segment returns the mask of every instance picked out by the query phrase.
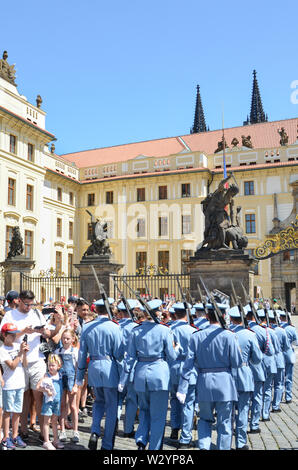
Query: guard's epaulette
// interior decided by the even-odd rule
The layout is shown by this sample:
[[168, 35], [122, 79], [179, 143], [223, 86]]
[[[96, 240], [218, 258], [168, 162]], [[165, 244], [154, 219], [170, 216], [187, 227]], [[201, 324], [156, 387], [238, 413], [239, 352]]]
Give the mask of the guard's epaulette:
[[119, 326], [119, 323], [114, 319], [111, 320], [111, 321]]

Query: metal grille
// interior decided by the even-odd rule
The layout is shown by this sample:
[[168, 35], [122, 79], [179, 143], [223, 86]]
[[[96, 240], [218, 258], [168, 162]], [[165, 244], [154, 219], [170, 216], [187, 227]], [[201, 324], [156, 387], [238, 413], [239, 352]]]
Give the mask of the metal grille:
[[34, 292], [36, 300], [41, 303], [48, 301], [67, 301], [68, 297], [75, 294], [80, 295], [80, 276], [59, 276], [53, 275], [37, 277], [32, 276], [21, 273], [20, 282], [21, 290], [30, 290]]
[[111, 275], [110, 280], [110, 292], [115, 299], [118, 299], [119, 293], [113, 281], [113, 277], [121, 290], [127, 298], [132, 298], [132, 294], [123, 281], [124, 280], [134, 291], [138, 291], [139, 295], [143, 295], [149, 298], [153, 298], [157, 297], [162, 300], [166, 300], [170, 297], [177, 299], [181, 299], [177, 281], [178, 276], [182, 288], [187, 297], [190, 283], [189, 278], [189, 274], [156, 274], [151, 276], [149, 275], [135, 275], [129, 274], [127, 275]]

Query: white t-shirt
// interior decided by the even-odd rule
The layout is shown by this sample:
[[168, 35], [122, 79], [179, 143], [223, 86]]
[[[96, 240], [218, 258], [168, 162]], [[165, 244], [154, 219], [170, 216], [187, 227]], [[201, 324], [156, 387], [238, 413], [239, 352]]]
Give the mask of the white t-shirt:
[[3, 369], [3, 375], [4, 385], [3, 390], [14, 390], [26, 387], [25, 386], [25, 377], [24, 370], [21, 360], [15, 369], [13, 370], [7, 365], [5, 361], [11, 360], [10, 361], [14, 360], [17, 356], [20, 350], [20, 343], [14, 342], [12, 346], [6, 346], [4, 345], [0, 347], [0, 362]]
[[[32, 309], [27, 313], [22, 313], [17, 309], [13, 309], [5, 314], [1, 323], [1, 329], [4, 324], [8, 323], [12, 323], [16, 325], [18, 330], [23, 330], [25, 327], [30, 326], [34, 327], [37, 326], [45, 326], [45, 321], [41, 313], [37, 313]], [[39, 351], [40, 341], [40, 333], [33, 333], [28, 335], [28, 343], [29, 350], [26, 355], [28, 363], [36, 362], [40, 359], [44, 359], [44, 355]], [[16, 341], [17, 343], [21, 343], [24, 337], [22, 334]]]

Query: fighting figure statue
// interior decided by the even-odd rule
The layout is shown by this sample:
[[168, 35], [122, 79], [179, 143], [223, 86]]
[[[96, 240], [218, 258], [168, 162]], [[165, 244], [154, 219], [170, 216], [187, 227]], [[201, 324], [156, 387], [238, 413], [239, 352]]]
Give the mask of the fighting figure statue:
[[89, 256], [100, 255], [110, 255], [111, 251], [109, 245], [107, 241], [108, 237], [107, 233], [108, 227], [107, 222], [101, 221], [93, 216], [87, 209], [86, 212], [90, 215], [91, 219], [91, 244], [84, 253], [83, 257]]
[[[201, 203], [203, 207], [203, 212], [205, 216], [205, 224], [204, 239], [199, 250], [208, 249], [212, 249], [216, 250], [221, 249], [230, 249], [230, 243], [232, 243], [234, 249], [243, 249], [247, 244], [247, 238], [243, 236], [243, 233], [239, 225], [239, 213], [241, 209], [239, 206], [237, 209], [237, 215], [234, 221], [234, 210], [233, 212], [234, 203], [233, 198], [238, 194], [239, 190], [237, 183], [233, 184], [227, 184], [231, 177], [233, 177], [233, 173], [229, 173], [229, 175], [221, 181], [218, 187], [214, 192], [209, 194]], [[230, 209], [230, 215], [227, 210], [228, 206]]]
[[7, 256], [8, 260], [16, 256], [22, 255], [23, 251], [24, 251], [23, 240], [18, 226], [12, 228], [12, 237], [10, 242], [9, 251]]

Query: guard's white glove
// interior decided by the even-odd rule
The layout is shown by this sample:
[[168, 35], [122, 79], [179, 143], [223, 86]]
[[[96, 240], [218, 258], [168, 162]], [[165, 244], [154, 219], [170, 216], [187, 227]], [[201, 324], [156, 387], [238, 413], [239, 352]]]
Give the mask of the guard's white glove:
[[187, 394], [182, 394], [178, 392], [177, 391], [176, 396], [177, 398], [180, 403], [183, 404], [185, 403], [186, 395]]
[[124, 388], [124, 385], [123, 384], [119, 384], [118, 387], [118, 392], [121, 392], [119, 393], [123, 392]]

